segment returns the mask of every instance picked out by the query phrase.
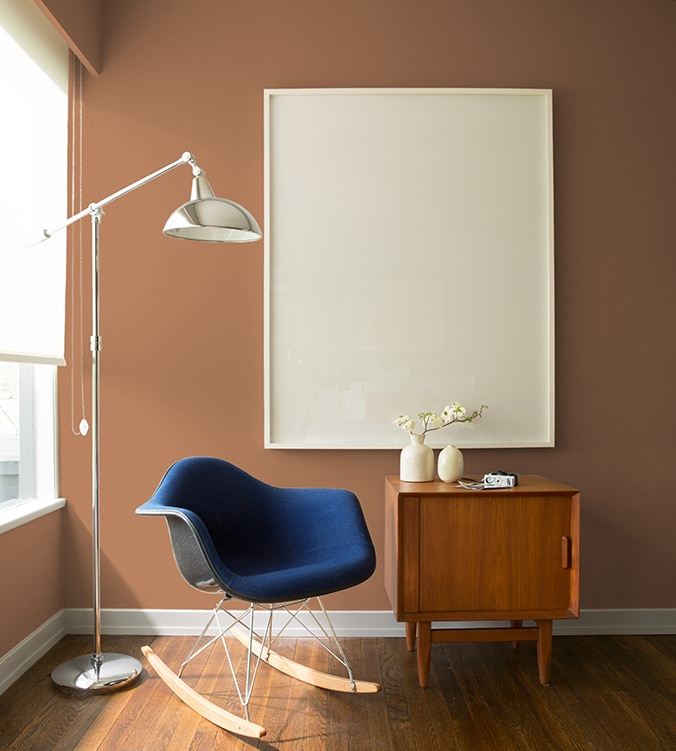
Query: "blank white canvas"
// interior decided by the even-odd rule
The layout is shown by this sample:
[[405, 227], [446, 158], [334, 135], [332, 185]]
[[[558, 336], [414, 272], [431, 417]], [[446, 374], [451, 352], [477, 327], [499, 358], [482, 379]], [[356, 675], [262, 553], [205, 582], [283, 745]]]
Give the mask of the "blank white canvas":
[[551, 92], [547, 90], [386, 89], [266, 90], [266, 447], [281, 448], [399, 448], [407, 442], [407, 435], [391, 423], [397, 415], [440, 410], [454, 400], [470, 409], [488, 404], [483, 418], [469, 426], [455, 426], [430, 434], [427, 442], [435, 447], [452, 443], [462, 447], [551, 446], [554, 438], [553, 325], [553, 257]]

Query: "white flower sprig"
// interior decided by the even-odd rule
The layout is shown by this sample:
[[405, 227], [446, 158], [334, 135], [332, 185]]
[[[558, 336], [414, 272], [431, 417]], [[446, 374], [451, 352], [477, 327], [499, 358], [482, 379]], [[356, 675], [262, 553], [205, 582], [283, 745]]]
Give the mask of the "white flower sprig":
[[[482, 417], [483, 410], [487, 408], [487, 405], [482, 405], [478, 410], [474, 410], [469, 414], [458, 402], [454, 402], [446, 406], [440, 415], [433, 412], [422, 412], [418, 413], [418, 418], [422, 423], [422, 429], [418, 435], [424, 435], [428, 432], [442, 428], [455, 423], [470, 423], [475, 419]], [[411, 434], [415, 434], [414, 430], [417, 422], [408, 415], [401, 415], [392, 422]]]

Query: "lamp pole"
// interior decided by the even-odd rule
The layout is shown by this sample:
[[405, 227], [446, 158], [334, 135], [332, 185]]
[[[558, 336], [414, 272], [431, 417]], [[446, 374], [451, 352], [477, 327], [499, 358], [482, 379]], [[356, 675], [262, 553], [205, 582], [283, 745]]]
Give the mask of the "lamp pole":
[[98, 208], [91, 214], [92, 242], [92, 333], [90, 345], [92, 356], [92, 400], [91, 404], [92, 426], [92, 463], [91, 468], [92, 490], [92, 535], [93, 539], [92, 552], [94, 627], [94, 651], [91, 659], [100, 665], [102, 662], [100, 641], [101, 627], [100, 512], [100, 378], [99, 360], [102, 344], [100, 335], [99, 290], [99, 232], [102, 210]]
[[89, 215], [92, 228], [92, 332], [91, 341], [92, 365], [91, 444], [92, 514], [93, 636], [93, 653], [72, 659], [56, 667], [51, 674], [52, 682], [60, 688], [79, 694], [90, 695], [116, 690], [132, 684], [142, 672], [142, 665], [136, 658], [120, 653], [101, 653], [101, 555], [100, 532], [100, 357], [101, 347], [99, 304], [99, 230], [104, 206], [183, 164], [190, 164], [193, 172], [191, 200], [172, 213], [163, 230], [165, 234], [182, 239], [211, 242], [250, 242], [260, 239], [262, 234], [253, 216], [240, 205], [214, 195], [203, 171], [197, 165], [191, 152], [185, 152], [179, 159], [101, 200], [69, 218], [64, 224], [53, 230], [43, 232], [44, 239]]
[[92, 525], [92, 578], [93, 600], [93, 650], [91, 654], [79, 656], [61, 664], [52, 671], [51, 678], [55, 685], [65, 690], [85, 694], [101, 693], [122, 688], [133, 683], [142, 672], [142, 665], [136, 658], [120, 653], [101, 653], [101, 555], [100, 532], [100, 366], [101, 338], [100, 334], [99, 233], [103, 202], [90, 205], [84, 215], [91, 214], [91, 245], [92, 333], [90, 343], [92, 358], [91, 445], [91, 503]]

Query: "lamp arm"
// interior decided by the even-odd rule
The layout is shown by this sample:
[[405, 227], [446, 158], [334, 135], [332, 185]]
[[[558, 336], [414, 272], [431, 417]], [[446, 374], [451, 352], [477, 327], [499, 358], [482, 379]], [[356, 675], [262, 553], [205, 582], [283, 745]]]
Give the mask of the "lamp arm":
[[131, 192], [181, 165], [188, 163], [192, 166], [193, 173], [196, 177], [201, 171], [195, 161], [195, 157], [189, 152], [184, 152], [179, 159], [164, 167], [140, 179], [105, 198], [97, 202], [92, 203], [85, 209], [67, 219], [65, 223], [51, 230], [43, 230], [44, 239], [48, 239], [54, 234], [87, 216], [92, 216], [101, 213], [101, 209], [108, 204], [121, 197]]

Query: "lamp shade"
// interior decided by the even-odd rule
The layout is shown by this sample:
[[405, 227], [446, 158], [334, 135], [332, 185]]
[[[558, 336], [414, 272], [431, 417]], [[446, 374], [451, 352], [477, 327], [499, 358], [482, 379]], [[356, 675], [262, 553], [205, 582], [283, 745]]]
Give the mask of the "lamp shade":
[[240, 205], [230, 200], [215, 197], [203, 171], [193, 178], [190, 201], [173, 212], [165, 224], [163, 231], [166, 235], [177, 238], [208, 242], [249, 242], [259, 240], [263, 235], [253, 215]]

